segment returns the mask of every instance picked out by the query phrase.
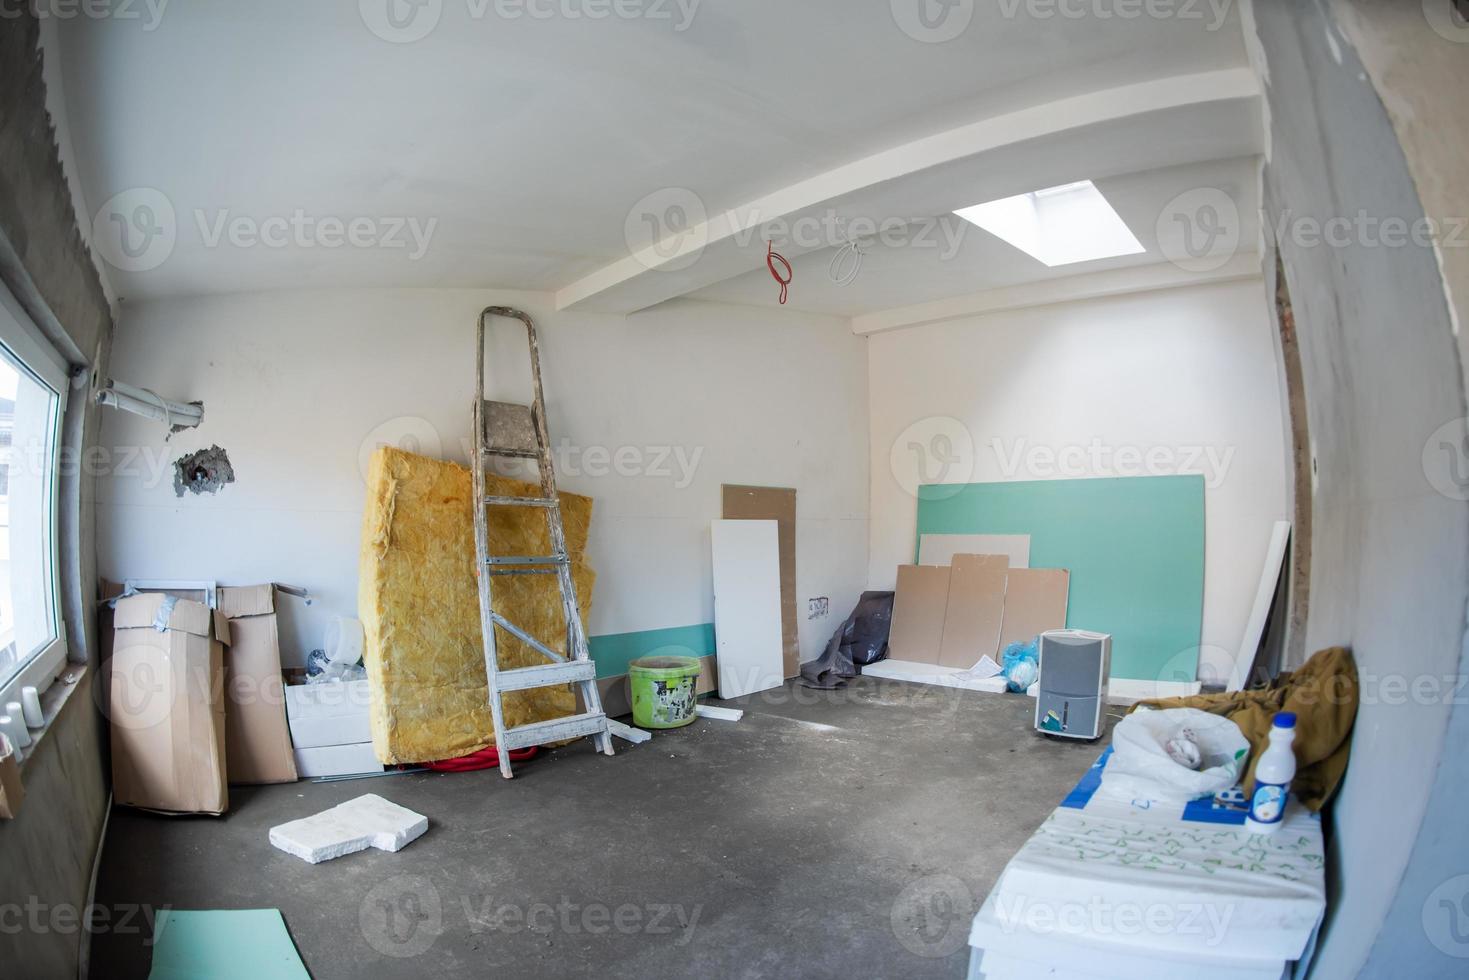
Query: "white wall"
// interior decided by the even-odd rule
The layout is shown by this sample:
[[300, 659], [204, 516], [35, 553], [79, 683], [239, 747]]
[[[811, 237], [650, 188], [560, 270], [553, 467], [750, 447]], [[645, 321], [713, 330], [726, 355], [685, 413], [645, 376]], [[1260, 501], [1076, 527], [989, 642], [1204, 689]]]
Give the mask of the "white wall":
[[[265, 292], [175, 299], [125, 307], [113, 354], [113, 376], [179, 400], [204, 400], [205, 422], [164, 442], [164, 426], [108, 410], [103, 441], [112, 453], [99, 489], [99, 564], [103, 577], [212, 578], [224, 583], [278, 581], [307, 586], [320, 600], [308, 611], [285, 599], [284, 658], [297, 663], [319, 640], [328, 613], [355, 615], [361, 511], [365, 489], [359, 461], [376, 442], [417, 438], [427, 453], [467, 461], [475, 318], [486, 304], [518, 305], [538, 320], [551, 438], [574, 447], [558, 465], [560, 486], [595, 498], [589, 560], [599, 575], [590, 619], [593, 636], [712, 622], [708, 523], [720, 515], [722, 482], [792, 487], [798, 490], [797, 596], [803, 658], [815, 657], [863, 587], [867, 542], [866, 345], [839, 318], [679, 301], [628, 318], [552, 312], [547, 295], [459, 290]], [[174, 496], [171, 461], [216, 442], [228, 452], [238, 480], [217, 495]], [[498, 321], [489, 397], [522, 402], [530, 396], [522, 333], [513, 321]], [[806, 598], [829, 595], [833, 613], [824, 620], [805, 620]]]
[[[1263, 285], [1258, 279], [1153, 292], [994, 314], [872, 335], [869, 353], [872, 504], [868, 587], [892, 588], [898, 564], [913, 561], [917, 483], [956, 483], [1200, 472], [1205, 475], [1205, 592], [1202, 627], [1203, 657], [1232, 661], [1243, 635], [1274, 520], [1287, 519], [1281, 398]], [[928, 473], [921, 481], [915, 443], [927, 448]], [[952, 461], [942, 469], [933, 458], [948, 445]]]

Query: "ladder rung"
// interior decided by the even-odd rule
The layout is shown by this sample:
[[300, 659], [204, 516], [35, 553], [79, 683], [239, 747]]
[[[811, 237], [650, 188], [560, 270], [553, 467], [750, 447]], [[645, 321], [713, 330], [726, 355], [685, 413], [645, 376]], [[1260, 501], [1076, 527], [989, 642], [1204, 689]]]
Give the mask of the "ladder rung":
[[561, 565], [569, 563], [569, 557], [565, 555], [551, 555], [549, 556], [490, 556], [484, 559], [486, 565]]
[[496, 676], [496, 688], [502, 692], [523, 690], [591, 680], [595, 679], [596, 668], [593, 662], [584, 660], [542, 664], [498, 672]]
[[489, 446], [485, 446], [482, 452], [486, 455], [510, 458], [529, 459], [538, 460], [542, 457], [538, 450], [524, 450]]
[[557, 501], [553, 498], [509, 496], [492, 496], [484, 497], [485, 505], [502, 506], [535, 506], [548, 507], [556, 505]]
[[520, 567], [512, 568], [496, 566], [487, 567], [487, 573], [493, 576], [545, 575], [554, 575], [559, 573], [559, 566], [551, 567]]
[[502, 748], [506, 750], [517, 749], [596, 734], [606, 731], [606, 716], [602, 711], [548, 720], [508, 729], [504, 733]]

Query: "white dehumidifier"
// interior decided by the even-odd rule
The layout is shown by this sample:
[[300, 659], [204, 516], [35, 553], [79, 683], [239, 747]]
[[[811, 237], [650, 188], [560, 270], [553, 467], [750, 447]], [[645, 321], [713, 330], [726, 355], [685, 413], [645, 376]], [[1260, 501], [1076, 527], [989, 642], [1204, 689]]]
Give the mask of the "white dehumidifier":
[[1102, 734], [1110, 665], [1111, 635], [1082, 630], [1064, 629], [1044, 632], [1039, 637], [1038, 660], [1039, 677], [1034, 726], [1042, 733], [1085, 740], [1097, 739]]

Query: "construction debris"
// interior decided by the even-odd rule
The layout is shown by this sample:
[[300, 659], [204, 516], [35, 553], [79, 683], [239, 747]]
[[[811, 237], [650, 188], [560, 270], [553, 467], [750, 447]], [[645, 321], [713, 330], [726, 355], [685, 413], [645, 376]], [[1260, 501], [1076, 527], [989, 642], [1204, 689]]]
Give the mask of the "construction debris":
[[428, 826], [427, 818], [374, 794], [366, 794], [320, 813], [270, 828], [269, 838], [272, 845], [314, 864], [372, 847], [391, 852], [396, 852], [423, 834]]

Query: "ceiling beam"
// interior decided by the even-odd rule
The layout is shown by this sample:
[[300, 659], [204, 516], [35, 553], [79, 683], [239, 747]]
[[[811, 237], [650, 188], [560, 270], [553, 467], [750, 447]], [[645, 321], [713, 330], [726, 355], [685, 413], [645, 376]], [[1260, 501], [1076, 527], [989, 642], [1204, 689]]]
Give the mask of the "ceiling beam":
[[680, 239], [643, 247], [556, 291], [556, 309], [580, 309], [628, 313], [755, 269], [764, 259], [763, 250], [748, 247], [760, 225], [773, 221], [793, 222], [871, 187], [1002, 149], [1077, 132], [1090, 127], [1133, 120], [1150, 115], [1228, 103], [1260, 103], [1261, 89], [1252, 69], [1240, 67], [1159, 79], [1087, 93], [995, 116], [901, 145], [814, 176], [694, 224]]

